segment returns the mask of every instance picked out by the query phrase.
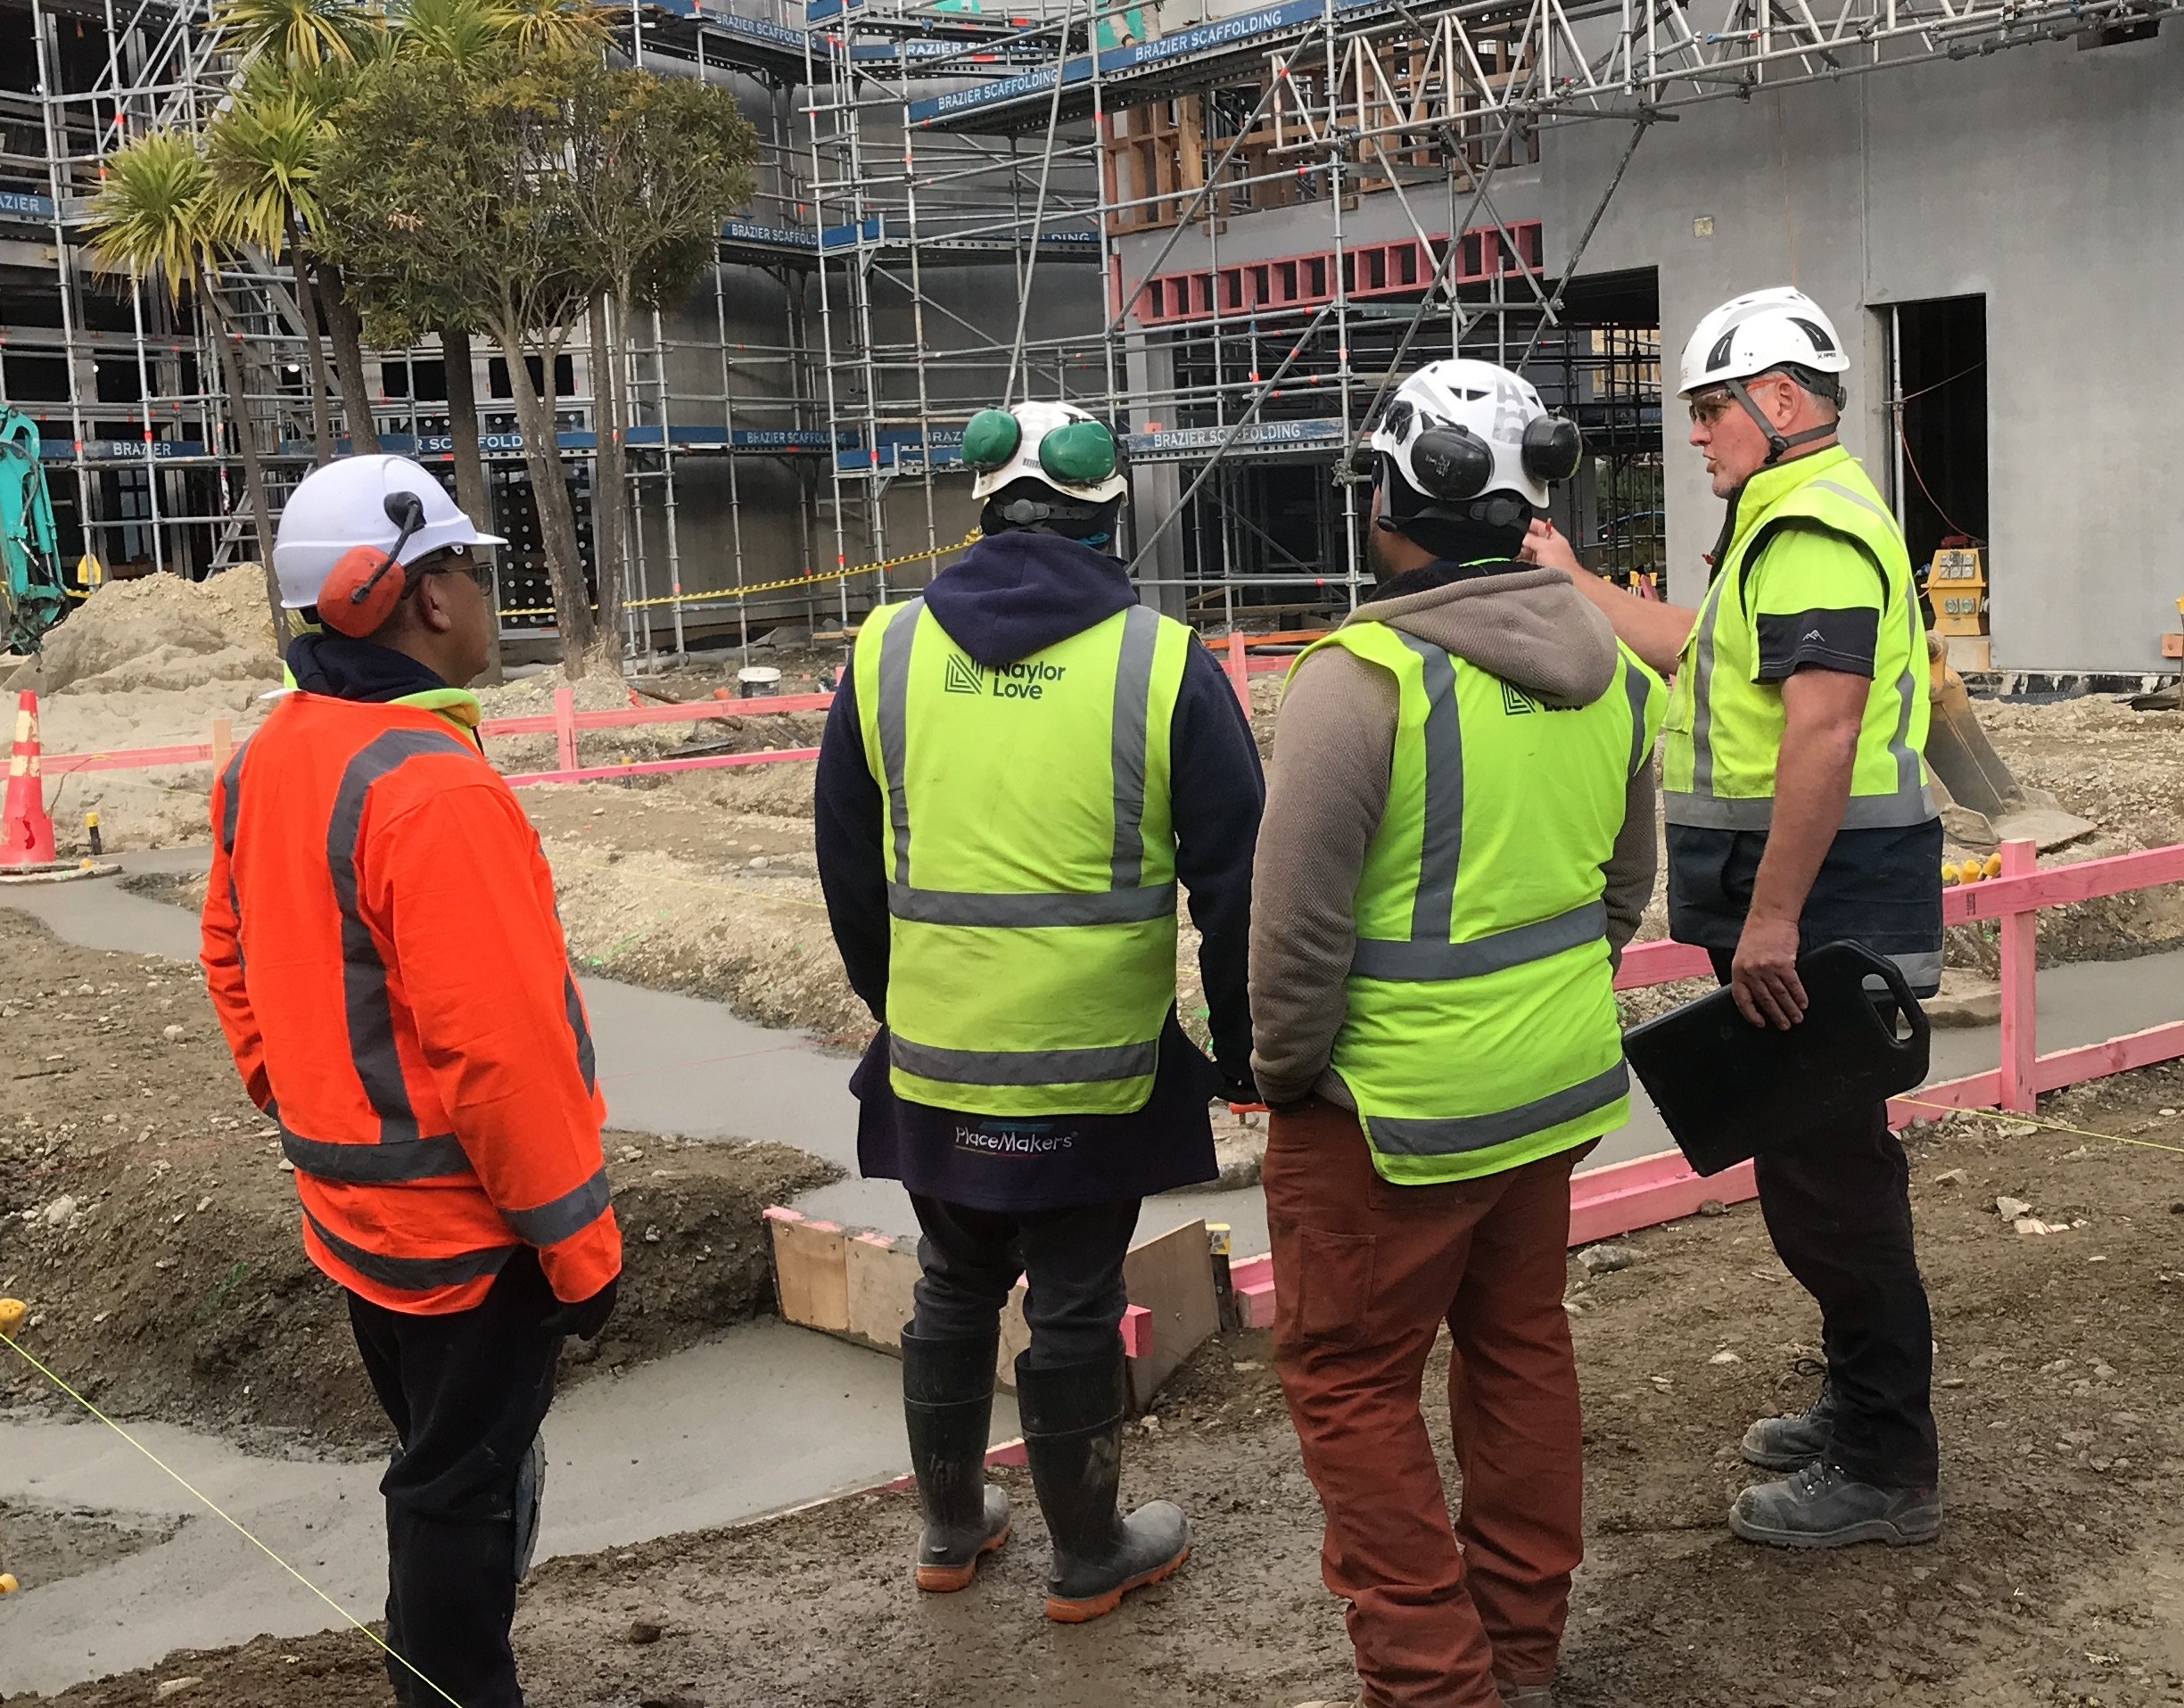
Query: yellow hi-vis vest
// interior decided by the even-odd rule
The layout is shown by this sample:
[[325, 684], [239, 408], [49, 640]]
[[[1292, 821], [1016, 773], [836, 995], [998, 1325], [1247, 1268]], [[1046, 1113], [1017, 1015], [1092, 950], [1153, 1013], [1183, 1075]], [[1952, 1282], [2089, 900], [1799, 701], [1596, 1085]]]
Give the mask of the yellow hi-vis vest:
[[927, 1105], [999, 1116], [1129, 1113], [1150, 1099], [1162, 1028], [1175, 998], [1176, 927], [1169, 737], [1191, 634], [1185, 626], [1138, 605], [1016, 664], [987, 669], [960, 648], [919, 598], [872, 611], [856, 640], [853, 679], [868, 766], [888, 796], [886, 849], [891, 945], [886, 1008], [893, 1086], [900, 1096]]
[[1907, 550], [1898, 524], [1859, 465], [1838, 447], [1755, 474], [1740, 496], [1730, 546], [1706, 595], [1677, 672], [1661, 745], [1666, 821], [1697, 828], [1766, 831], [1771, 821], [1777, 761], [1785, 722], [1779, 683], [1758, 681], [1758, 613], [1751, 582], [1768, 545], [1787, 527], [1822, 531], [1862, 565], [1859, 578], [1878, 613], [1874, 674], [1857, 747], [1844, 829], [1915, 826], [1936, 816], [1923, 756], [1930, 717], [1924, 626]]
[[1607, 942], [1603, 871], [1624, 821], [1628, 780], [1650, 759], [1667, 696], [1661, 681], [1624, 648], [1607, 693], [1586, 707], [1551, 710], [1504, 681], [1422, 639], [1378, 622], [1350, 623], [1318, 644], [1339, 646], [1393, 674], [1400, 697], [1388, 803], [1355, 898], [1357, 938], [1331, 1064], [1353, 1094], [1378, 1172], [1397, 1184], [1438, 1184], [1498, 1173], [1592, 1141], [1628, 1118], [1628, 1087]]

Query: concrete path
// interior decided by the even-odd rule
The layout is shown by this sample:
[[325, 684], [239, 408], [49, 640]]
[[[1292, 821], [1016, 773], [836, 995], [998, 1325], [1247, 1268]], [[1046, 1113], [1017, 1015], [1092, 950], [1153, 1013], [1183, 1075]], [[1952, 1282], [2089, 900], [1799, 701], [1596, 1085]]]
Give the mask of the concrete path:
[[[898, 1365], [879, 1355], [769, 1320], [741, 1326], [694, 1350], [577, 1388], [556, 1405], [545, 1430], [550, 1472], [540, 1554], [580, 1554], [753, 1517], [826, 1495], [890, 1480], [904, 1468]], [[303, 1635], [339, 1622], [331, 1609], [102, 1424], [0, 1418], [0, 1501], [185, 1519], [170, 1539], [103, 1567], [0, 1600], [0, 1693], [58, 1690], [82, 1679], [149, 1664], [177, 1647], [223, 1646], [260, 1634]], [[130, 1432], [354, 1615], [373, 1620], [384, 1597], [384, 1546], [378, 1465], [260, 1459], [209, 1435], [149, 1423]], [[1018, 1433], [1012, 1399], [996, 1396], [993, 1440]]]

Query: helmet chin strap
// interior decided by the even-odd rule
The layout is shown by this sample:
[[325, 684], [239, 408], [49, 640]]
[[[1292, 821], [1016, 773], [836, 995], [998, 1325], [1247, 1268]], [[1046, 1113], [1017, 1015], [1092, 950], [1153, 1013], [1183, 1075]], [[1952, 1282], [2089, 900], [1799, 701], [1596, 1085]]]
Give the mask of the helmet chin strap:
[[1790, 435], [1784, 435], [1760, 408], [1741, 379], [1729, 379], [1724, 383], [1728, 390], [1766, 436], [1768, 443], [1768, 453], [1762, 464], [1762, 467], [1773, 466], [1793, 448], [1836, 435], [1840, 423], [1829, 423]]

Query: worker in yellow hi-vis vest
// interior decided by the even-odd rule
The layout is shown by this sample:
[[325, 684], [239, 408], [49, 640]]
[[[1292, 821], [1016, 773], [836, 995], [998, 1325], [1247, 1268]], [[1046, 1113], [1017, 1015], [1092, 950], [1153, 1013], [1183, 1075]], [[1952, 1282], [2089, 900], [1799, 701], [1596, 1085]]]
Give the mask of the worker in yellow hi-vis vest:
[[[1515, 561], [1530, 519], [1580, 463], [1582, 438], [1517, 375], [1480, 360], [1436, 361], [1404, 381], [1372, 433], [1373, 595], [1296, 665], [1281, 713], [1270, 799], [1257, 853], [1250, 978], [1257, 1081], [1273, 1110], [1264, 1177], [1276, 1284], [1275, 1365], [1326, 1519], [1322, 1575], [1343, 1599], [1366, 1703], [1455, 1708], [1547, 1704], [1582, 1539], [1579, 1390], [1563, 1296], [1573, 1165], [1628, 1114], [1628, 1079], [1612, 987], [1614, 957], [1636, 930], [1654, 879], [1652, 747], [1668, 694], [1562, 573]], [[1454, 1339], [1447, 1400], [1463, 1498], [1453, 1522], [1422, 1410], [1421, 1377], [1443, 1324]]]
[[[963, 437], [985, 536], [914, 598], [871, 611], [829, 716], [818, 767], [816, 853], [832, 924], [851, 983], [883, 1025], [855, 1076], [862, 1172], [903, 1182], [923, 1233], [915, 1317], [902, 1332], [906, 1420], [925, 1517], [916, 1580], [927, 1590], [960, 1590], [1010, 1530], [1008, 1498], [983, 1477], [1001, 1308], [1022, 1275], [1031, 1341], [1014, 1374], [1032, 1476], [1054, 1546], [1046, 1611], [1058, 1621], [1087, 1621], [1181, 1565], [1191, 1546], [1184, 1514], [1160, 1501], [1125, 1516], [1116, 1504], [1125, 1402], [1123, 1262], [1145, 1195], [1216, 1176], [1207, 1100], [1253, 1101], [1245, 970], [1252, 848], [1263, 793], [1257, 751], [1229, 683], [1189, 630], [1143, 605], [1110, 546], [1127, 482], [1109, 426], [1066, 404], [1027, 402], [975, 415]], [[1183, 1031], [1175, 1012], [1178, 888], [1190, 896], [1216, 1068]]]
[[[1680, 390], [1715, 492], [1727, 506], [1707, 592], [1696, 610], [1629, 598], [1594, 576], [1577, 576], [1633, 649], [1677, 678], [1662, 747], [1672, 937], [1707, 947], [1749, 1022], [1789, 1027], [1806, 1011], [1800, 956], [1834, 940], [1855, 940], [1896, 961], [1917, 994], [1934, 993], [1941, 973], [1941, 829], [1923, 758], [1929, 715], [1925, 636], [1905, 540], [1883, 499], [1837, 436], [1850, 360], [1829, 318], [1803, 293], [1786, 286], [1743, 294], [1704, 316], [1683, 351]], [[1821, 1307], [1827, 1378], [1806, 1414], [1755, 1422], [1741, 1444], [1747, 1462], [1786, 1476], [1744, 1490], [1733, 1506], [1730, 1528], [1746, 1539], [1795, 1547], [1930, 1541], [1941, 1527], [1929, 1301], [1916, 1265], [1905, 1155], [1879, 1103], [1794, 1141], [1762, 1148], [1755, 1162], [1760, 1204], [1779, 1256]], [[1531, 546], [1539, 561], [1575, 566], [1566, 541], [1544, 531]]]

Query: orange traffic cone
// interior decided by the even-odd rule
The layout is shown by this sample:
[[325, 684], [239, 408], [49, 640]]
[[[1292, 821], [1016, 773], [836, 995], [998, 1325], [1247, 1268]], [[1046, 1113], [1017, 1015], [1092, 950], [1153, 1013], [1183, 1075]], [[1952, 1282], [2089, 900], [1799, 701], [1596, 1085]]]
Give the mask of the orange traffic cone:
[[56, 862], [55, 829], [44, 805], [36, 694], [24, 690], [20, 697], [4, 807], [0, 807], [0, 869], [41, 865]]

